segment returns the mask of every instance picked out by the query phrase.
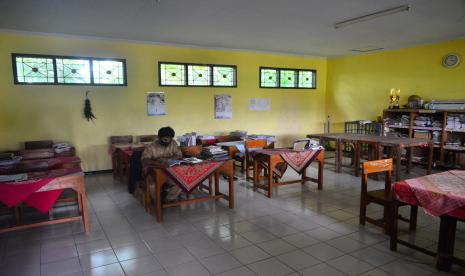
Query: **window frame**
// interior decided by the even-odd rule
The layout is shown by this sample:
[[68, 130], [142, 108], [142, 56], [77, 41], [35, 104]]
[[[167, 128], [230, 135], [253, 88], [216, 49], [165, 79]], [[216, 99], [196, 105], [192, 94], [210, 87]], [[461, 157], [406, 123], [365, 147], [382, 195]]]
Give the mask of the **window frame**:
[[[92, 57], [72, 56], [48, 55], [36, 54], [32, 54], [12, 53], [13, 79], [15, 85], [60, 85], [83, 86], [128, 86], [127, 75], [126, 59], [112, 58], [102, 58]], [[25, 82], [19, 82], [18, 80], [16, 60], [17, 57], [42, 58], [47, 58], [53, 60], [54, 82], [35, 82], [31, 83]], [[74, 59], [87, 60], [89, 61], [90, 79], [90, 83], [66, 83], [58, 82], [58, 71], [56, 59]], [[121, 62], [123, 66], [123, 84], [106, 84], [94, 83], [93, 68], [93, 60], [102, 61], [112, 61]]]
[[[159, 61], [158, 64], [158, 85], [161, 87], [184, 87], [203, 88], [207, 87], [222, 88], [237, 88], [237, 65], [214, 64], [192, 63], [175, 62], [171, 62]], [[184, 66], [183, 71], [185, 75], [184, 81], [184, 85], [170, 85], [162, 84], [161, 79], [161, 68], [162, 64], [182, 65]], [[188, 66], [208, 66], [210, 69], [210, 85], [189, 85]], [[231, 86], [214, 85], [214, 67], [229, 67], [234, 69], [234, 76], [233, 85]]]
[[[260, 66], [259, 69], [259, 88], [270, 89], [317, 89], [317, 71], [314, 69], [306, 69], [288, 68], [276, 67]], [[262, 86], [262, 70], [265, 69], [277, 70], [277, 75], [276, 77], [278, 86], [274, 87], [266, 86]], [[286, 71], [294, 71], [295, 73], [295, 81], [296, 87], [282, 87], [281, 84], [281, 70]], [[313, 76], [313, 77], [312, 81], [313, 85], [312, 87], [299, 87], [299, 72], [312, 72]]]

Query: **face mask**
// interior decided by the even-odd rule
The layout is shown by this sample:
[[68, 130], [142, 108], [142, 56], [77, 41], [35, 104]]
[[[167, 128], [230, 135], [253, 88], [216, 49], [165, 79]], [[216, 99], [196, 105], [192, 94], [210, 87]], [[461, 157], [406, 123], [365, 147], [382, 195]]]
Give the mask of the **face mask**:
[[166, 147], [170, 144], [171, 140], [168, 142], [164, 142], [163, 140], [159, 139], [158, 142], [159, 144], [165, 147]]

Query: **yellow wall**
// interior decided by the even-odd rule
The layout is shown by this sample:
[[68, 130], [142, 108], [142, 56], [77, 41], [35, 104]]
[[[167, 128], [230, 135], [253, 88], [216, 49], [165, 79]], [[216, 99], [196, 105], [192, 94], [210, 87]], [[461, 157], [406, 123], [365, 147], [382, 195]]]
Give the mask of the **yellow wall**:
[[[382, 109], [387, 108], [389, 103], [389, 92], [391, 88], [401, 88], [401, 105], [406, 104], [408, 96], [416, 94], [428, 101], [434, 99], [438, 100], [465, 99], [465, 39], [461, 39], [410, 48], [375, 53], [357, 56], [336, 58], [328, 61], [328, 79], [326, 105], [326, 110], [331, 116], [333, 131], [341, 130], [344, 121], [363, 119], [375, 119], [382, 114]], [[442, 66], [442, 57], [448, 53], [457, 53], [463, 58], [460, 65], [452, 69], [447, 69]]]
[[[169, 125], [175, 128], [177, 134], [194, 131], [206, 134], [215, 134], [226, 133], [232, 130], [246, 130], [250, 133], [275, 134], [278, 138], [278, 144], [287, 145], [295, 138], [302, 137], [309, 132], [322, 132], [325, 118], [325, 108], [327, 63], [327, 59], [242, 52], [184, 48], [168, 47], [148, 44], [29, 35], [0, 33], [0, 150], [16, 149], [22, 146], [20, 142], [27, 140], [50, 139], [57, 141], [68, 141], [75, 145], [86, 171], [110, 169], [110, 159], [107, 152], [108, 136], [129, 134], [136, 135], [154, 133], [161, 126]], [[123, 58], [127, 61], [128, 87], [93, 87], [79, 86], [13, 85], [11, 57], [12, 52], [43, 54]], [[238, 65], [238, 88], [178, 88], [158, 87], [158, 61], [171, 61]], [[267, 66], [317, 69], [317, 90], [283, 90], [258, 88], [258, 66]], [[167, 107], [167, 116], [159, 117], [146, 117], [146, 95], [148, 91], [166, 91]], [[221, 93], [231, 94], [233, 101], [233, 120], [214, 120], [213, 95]], [[91, 90], [92, 105], [97, 119], [95, 124], [89, 123], [82, 116], [84, 94], [87, 89]], [[271, 110], [259, 112], [248, 110], [248, 100], [254, 97], [271, 97]]]

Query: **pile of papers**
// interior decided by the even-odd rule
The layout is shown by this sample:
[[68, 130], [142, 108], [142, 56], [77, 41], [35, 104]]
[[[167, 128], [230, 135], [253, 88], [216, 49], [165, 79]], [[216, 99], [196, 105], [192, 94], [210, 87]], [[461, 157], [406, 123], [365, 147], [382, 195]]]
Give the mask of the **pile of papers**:
[[451, 129], [465, 129], [465, 116], [463, 115], [448, 115], [447, 118], [447, 123], [446, 128]]
[[187, 133], [183, 135], [177, 137], [178, 142], [179, 140], [180, 146], [194, 146], [196, 145], [197, 133], [195, 132], [191, 132], [193, 133]]
[[72, 147], [70, 144], [66, 143], [55, 143], [53, 146], [55, 153], [60, 153], [64, 152], [69, 151], [73, 148]]
[[210, 146], [202, 148], [202, 152], [201, 155], [206, 159], [220, 160], [224, 160], [229, 158], [229, 156], [228, 152], [222, 149], [221, 147], [217, 146]]

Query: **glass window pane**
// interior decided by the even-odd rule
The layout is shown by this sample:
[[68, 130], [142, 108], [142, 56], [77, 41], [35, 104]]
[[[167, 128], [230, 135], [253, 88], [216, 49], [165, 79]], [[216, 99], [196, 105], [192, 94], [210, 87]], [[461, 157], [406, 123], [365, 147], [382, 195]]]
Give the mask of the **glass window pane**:
[[263, 69], [265, 68], [261, 69], [261, 77], [260, 84], [261, 82], [261, 87], [278, 87], [277, 77], [278, 73], [279, 72], [275, 69]]
[[198, 65], [188, 65], [188, 85], [191, 86], [210, 86], [210, 72], [211, 68], [210, 66]]
[[123, 61], [108, 60], [92, 60], [93, 72], [93, 82], [96, 84], [104, 84], [125, 85], [124, 69]]
[[17, 56], [15, 59], [16, 64], [17, 82], [20, 83], [55, 83], [55, 77], [53, 63], [53, 59], [51, 58], [30, 57], [24, 56]]
[[296, 71], [292, 70], [281, 70], [280, 73], [280, 87], [296, 87]]
[[233, 67], [226, 67], [214, 66], [213, 69], [213, 85], [216, 86], [235, 86], [236, 84], [236, 69]]
[[90, 84], [90, 61], [87, 59], [76, 59], [56, 58], [57, 74], [58, 83], [84, 84]]
[[185, 85], [185, 68], [183, 64], [172, 64], [162, 63], [160, 66], [160, 77], [161, 85], [169, 85], [180, 86]]
[[314, 88], [314, 72], [310, 71], [299, 71], [299, 87], [304, 88]]

